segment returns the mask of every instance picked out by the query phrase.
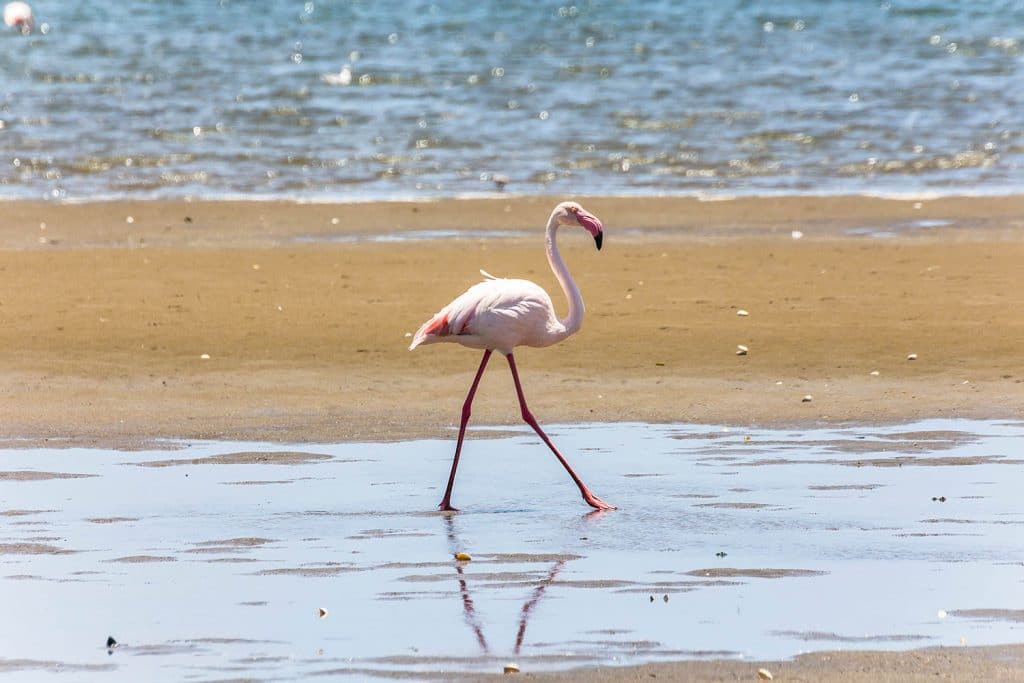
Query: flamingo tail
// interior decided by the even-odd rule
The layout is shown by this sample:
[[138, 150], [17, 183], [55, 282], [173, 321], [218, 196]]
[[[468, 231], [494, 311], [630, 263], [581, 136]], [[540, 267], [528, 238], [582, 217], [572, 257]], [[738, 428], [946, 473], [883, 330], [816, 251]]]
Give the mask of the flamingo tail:
[[410, 351], [422, 344], [438, 341], [439, 337], [446, 336], [450, 334], [448, 315], [447, 311], [441, 311], [421, 326], [414, 336], [413, 340], [409, 347]]

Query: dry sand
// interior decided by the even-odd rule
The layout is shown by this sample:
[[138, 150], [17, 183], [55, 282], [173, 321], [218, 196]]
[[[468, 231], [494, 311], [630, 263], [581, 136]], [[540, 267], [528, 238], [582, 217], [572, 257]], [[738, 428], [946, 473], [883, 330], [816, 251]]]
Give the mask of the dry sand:
[[[322, 441], [449, 435], [478, 359], [477, 353], [451, 344], [406, 351], [409, 332], [479, 277], [477, 269], [538, 280], [564, 310], [564, 302], [544, 259], [540, 231], [555, 198], [537, 197], [332, 205], [273, 202], [118, 202], [75, 205], [9, 201], [0, 213], [0, 438], [131, 445], [157, 436]], [[580, 333], [559, 347], [517, 352], [530, 404], [542, 422], [627, 420], [751, 424], [902, 420], [923, 417], [1017, 417], [1024, 408], [1024, 238], [1024, 198], [949, 198], [929, 201], [821, 197], [713, 201], [671, 198], [582, 199], [606, 224], [606, 247], [598, 253], [583, 235], [562, 234], [563, 252], [587, 300], [588, 316]], [[508, 371], [498, 358], [485, 377], [473, 415], [479, 425], [519, 421]], [[439, 239], [415, 239], [437, 230], [452, 231]], [[385, 235], [406, 235], [408, 241], [372, 241]]]
[[[540, 230], [555, 199], [541, 197], [343, 205], [272, 202], [120, 202], [73, 205], [11, 201], [0, 208], [0, 440], [133, 446], [158, 437], [263, 439], [306, 442], [449, 435], [478, 359], [475, 353], [450, 344], [407, 352], [407, 333], [478, 278], [477, 269], [537, 280], [564, 306], [543, 256]], [[1024, 412], [1024, 201], [1020, 197], [923, 200], [821, 197], [714, 201], [662, 198], [582, 199], [606, 223], [606, 249], [598, 254], [583, 236], [563, 234], [563, 251], [587, 301], [588, 317], [580, 334], [559, 347], [517, 353], [532, 407], [542, 422], [623, 420], [753, 424], [894, 421], [928, 417], [1020, 417]], [[769, 665], [780, 681], [1022, 680], [1022, 648], [1013, 647], [915, 650], [907, 653], [819, 653]], [[528, 677], [532, 680], [756, 680], [757, 665], [737, 662], [692, 662]], [[519, 421], [508, 373], [499, 360], [485, 377], [473, 417], [478, 424], [510, 424]], [[378, 242], [371, 237], [451, 230], [439, 239]], [[735, 355], [738, 343], [750, 347], [747, 356]]]

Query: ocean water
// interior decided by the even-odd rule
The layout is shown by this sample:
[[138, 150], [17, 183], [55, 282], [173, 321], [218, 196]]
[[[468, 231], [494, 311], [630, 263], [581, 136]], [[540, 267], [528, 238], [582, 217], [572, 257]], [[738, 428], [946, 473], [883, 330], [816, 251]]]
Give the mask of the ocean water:
[[506, 192], [600, 194], [1005, 193], [1021, 190], [1024, 168], [1024, 1], [887, 0], [882, 2], [698, 0], [683, 2], [489, 2], [327, 1], [257, 3], [234, 0], [131, 1], [95, 3], [38, 0], [34, 35], [0, 31], [0, 197], [85, 200], [108, 197], [280, 197], [312, 200], [469, 195], [495, 192], [495, 176], [507, 178]]

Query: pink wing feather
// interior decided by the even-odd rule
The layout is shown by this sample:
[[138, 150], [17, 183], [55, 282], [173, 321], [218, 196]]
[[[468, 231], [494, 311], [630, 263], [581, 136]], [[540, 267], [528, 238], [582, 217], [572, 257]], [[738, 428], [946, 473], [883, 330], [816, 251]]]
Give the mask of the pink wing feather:
[[422, 344], [437, 341], [444, 337], [463, 334], [476, 313], [476, 301], [470, 301], [468, 296], [473, 288], [446, 306], [420, 327], [416, 333], [409, 348], [411, 350]]

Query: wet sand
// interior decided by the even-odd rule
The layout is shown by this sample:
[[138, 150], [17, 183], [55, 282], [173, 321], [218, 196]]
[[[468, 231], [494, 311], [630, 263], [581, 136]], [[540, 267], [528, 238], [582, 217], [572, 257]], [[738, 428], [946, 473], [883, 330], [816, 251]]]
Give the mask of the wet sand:
[[[0, 438], [129, 445], [157, 437], [245, 438], [321, 442], [449, 434], [477, 361], [476, 353], [449, 344], [407, 352], [407, 333], [480, 277], [476, 269], [537, 280], [565, 307], [543, 255], [540, 232], [554, 198], [534, 197], [332, 205], [273, 202], [120, 202], [74, 205], [10, 201], [0, 215], [0, 365], [3, 375]], [[563, 251], [587, 301], [588, 316], [579, 335], [556, 348], [518, 352], [527, 395], [541, 421], [624, 420], [750, 424], [799, 424], [946, 417], [1006, 417], [1024, 413], [1024, 289], [1019, 286], [1024, 253], [1024, 199], [1017, 197], [894, 200], [856, 197], [725, 200], [634, 198], [582, 200], [606, 222], [606, 248], [598, 253], [582, 235], [563, 234]], [[515, 424], [518, 418], [508, 372], [499, 362], [485, 376], [473, 417], [480, 424]]]
[[[1024, 672], [1024, 648], [1020, 647], [1021, 491], [1024, 475], [1013, 457], [1024, 434], [1024, 422], [956, 420], [901, 426], [771, 430], [625, 424], [553, 425], [551, 432], [595, 491], [621, 507], [614, 513], [590, 514], [569, 480], [532, 433], [470, 434], [455, 496], [461, 514], [429, 512], [440, 496], [451, 453], [449, 440], [328, 444], [289, 447], [268, 443], [180, 442], [138, 451], [66, 448], [5, 450], [5, 468], [78, 474], [75, 478], [0, 478], [0, 592], [9, 618], [0, 623], [0, 672], [77, 671], [76, 681], [130, 681], [191, 677], [242, 680], [306, 679], [325, 676], [356, 680], [486, 680], [513, 661], [530, 681], [755, 680], [759, 667], [789, 681], [1019, 680]], [[903, 467], [886, 467], [879, 455], [914, 450]], [[943, 465], [928, 464], [937, 455], [949, 456]]]

